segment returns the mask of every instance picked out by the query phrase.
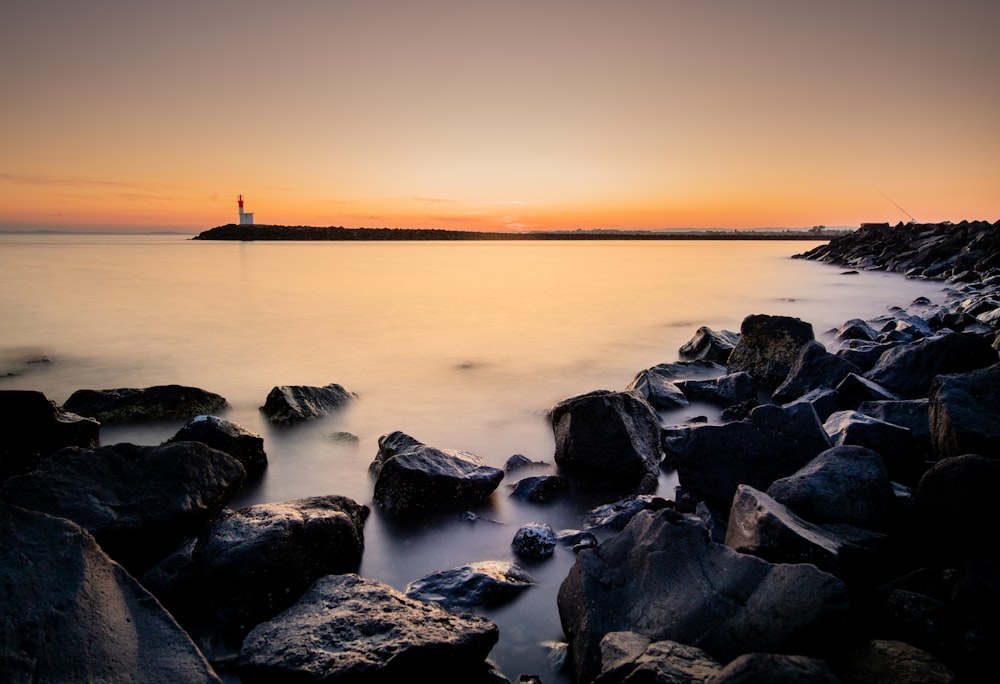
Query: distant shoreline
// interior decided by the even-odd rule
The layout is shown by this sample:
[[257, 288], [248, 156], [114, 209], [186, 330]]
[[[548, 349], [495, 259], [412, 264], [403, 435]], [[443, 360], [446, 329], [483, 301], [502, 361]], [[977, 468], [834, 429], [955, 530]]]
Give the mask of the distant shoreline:
[[362, 228], [229, 224], [204, 231], [190, 239], [197, 240], [273, 241], [447, 241], [602, 240], [786, 240], [825, 241], [851, 231], [832, 229], [815, 232], [807, 230], [713, 230], [691, 231], [632, 231], [598, 230], [522, 232], [516, 233], [467, 231], [436, 229]]

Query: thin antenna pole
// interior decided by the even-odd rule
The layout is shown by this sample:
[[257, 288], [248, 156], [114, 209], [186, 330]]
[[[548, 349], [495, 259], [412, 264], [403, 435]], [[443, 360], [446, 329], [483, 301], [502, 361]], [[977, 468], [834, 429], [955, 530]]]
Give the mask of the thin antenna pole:
[[913, 223], [917, 222], [915, 218], [904, 209], [900, 205], [890, 198], [884, 193], [880, 193], [882, 197], [888, 201], [892, 204], [898, 209], [908, 216]]

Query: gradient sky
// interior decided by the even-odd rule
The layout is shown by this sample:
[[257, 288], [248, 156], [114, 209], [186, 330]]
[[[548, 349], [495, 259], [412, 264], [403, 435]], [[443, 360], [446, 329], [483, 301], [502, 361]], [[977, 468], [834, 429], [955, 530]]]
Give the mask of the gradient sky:
[[1000, 3], [995, 0], [731, 0], [641, 0], [620, 2], [577, 0], [317, 0], [263, 1], [5, 0], [0, 15], [0, 227], [203, 229], [235, 221], [238, 192], [259, 223], [498, 230], [846, 225], [869, 221], [1000, 220]]

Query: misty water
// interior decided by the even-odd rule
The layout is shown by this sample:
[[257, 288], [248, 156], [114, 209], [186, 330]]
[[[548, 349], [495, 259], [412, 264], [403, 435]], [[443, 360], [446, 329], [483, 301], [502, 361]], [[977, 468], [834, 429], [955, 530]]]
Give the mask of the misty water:
[[[191, 241], [184, 236], [0, 235], [0, 389], [34, 389], [62, 404], [74, 390], [178, 384], [196, 386], [223, 395], [233, 407], [220, 415], [263, 436], [270, 465], [264, 480], [243, 490], [232, 507], [338, 493], [370, 506], [373, 484], [368, 474], [379, 436], [399, 429], [432, 446], [470, 451], [499, 468], [514, 454], [553, 464], [554, 441], [545, 410], [561, 399], [598, 389], [624, 389], [640, 369], [677, 360], [677, 350], [701, 326], [738, 331], [744, 316], [757, 313], [791, 315], [809, 321], [822, 342], [846, 319], [877, 317], [922, 295], [942, 302], [943, 285], [873, 271], [847, 275], [838, 267], [789, 258], [817, 244], [799, 241], [665, 241], [293, 243]], [[607, 501], [584, 495], [544, 506], [509, 499], [510, 484], [526, 475], [556, 472], [552, 465], [509, 475], [472, 521], [459, 513], [427, 518], [405, 526], [388, 523], [374, 507], [365, 527], [365, 551], [360, 573], [400, 589], [426, 574], [481, 560], [510, 560], [513, 534], [524, 522], [546, 522], [556, 529], [578, 528], [588, 508]], [[560, 545], [550, 560], [523, 564], [538, 583], [503, 608], [480, 611], [498, 624], [501, 637], [490, 657], [509, 679], [533, 672], [548, 682], [568, 681], [552, 670], [547, 643], [562, 640], [555, 595], [573, 560], [573, 551]], [[273, 385], [339, 383], [359, 397], [347, 408], [319, 421], [281, 428], [270, 425], [258, 410]], [[182, 421], [101, 428], [101, 443], [157, 444], [175, 434]], [[700, 413], [716, 420], [719, 409], [695, 405], [661, 419], [673, 425]], [[672, 499], [675, 478], [664, 472], [657, 494]], [[336, 438], [340, 431], [358, 436], [356, 442]]]

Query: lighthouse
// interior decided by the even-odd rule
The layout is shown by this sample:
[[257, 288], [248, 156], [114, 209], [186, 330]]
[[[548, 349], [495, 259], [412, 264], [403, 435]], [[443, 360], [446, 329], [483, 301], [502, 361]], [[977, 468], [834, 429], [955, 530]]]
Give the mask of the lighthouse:
[[246, 213], [244, 210], [244, 201], [241, 194], [238, 197], [239, 219], [239, 225], [253, 225], [254, 221], [254, 213]]

